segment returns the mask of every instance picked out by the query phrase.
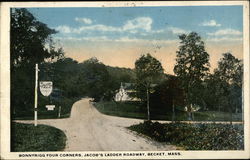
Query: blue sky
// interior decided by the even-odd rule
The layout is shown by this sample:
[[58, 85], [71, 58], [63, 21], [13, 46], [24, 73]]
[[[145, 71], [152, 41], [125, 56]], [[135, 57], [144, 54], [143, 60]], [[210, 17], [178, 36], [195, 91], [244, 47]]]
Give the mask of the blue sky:
[[[75, 59], [82, 61], [93, 56], [97, 57], [106, 64], [110, 65], [133, 68], [133, 64], [136, 58], [148, 51], [161, 60], [167, 72], [172, 73], [175, 53], [178, 46], [178, 35], [185, 33], [186, 34], [192, 31], [199, 33], [207, 45], [208, 50], [212, 53], [211, 60], [217, 62], [223, 52], [229, 51], [234, 52], [237, 57], [242, 58], [242, 33], [243, 27], [242, 6], [167, 6], [165, 7], [120, 7], [78, 8], [29, 8], [29, 11], [39, 20], [47, 24], [50, 28], [54, 28], [59, 32], [54, 37], [66, 51], [66, 55]], [[111, 54], [113, 59], [108, 58]], [[222, 44], [220, 49], [218, 44]]]

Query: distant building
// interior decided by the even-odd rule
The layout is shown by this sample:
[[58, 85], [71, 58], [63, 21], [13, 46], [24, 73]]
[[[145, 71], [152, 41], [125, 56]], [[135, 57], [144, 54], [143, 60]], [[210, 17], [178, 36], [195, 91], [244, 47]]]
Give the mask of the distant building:
[[133, 83], [127, 83], [121, 82], [121, 84], [120, 88], [116, 94], [115, 97], [115, 101], [137, 101], [140, 99], [131, 96], [131, 94], [134, 94], [136, 92], [134, 88], [135, 88], [135, 84]]

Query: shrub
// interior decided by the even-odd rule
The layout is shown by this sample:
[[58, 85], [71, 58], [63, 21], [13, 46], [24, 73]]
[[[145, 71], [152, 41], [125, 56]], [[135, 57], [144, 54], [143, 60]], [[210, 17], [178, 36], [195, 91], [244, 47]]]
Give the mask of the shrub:
[[184, 148], [188, 150], [240, 150], [244, 149], [244, 132], [243, 125], [216, 124], [189, 124], [181, 123], [161, 124], [157, 122], [146, 121], [137, 125], [130, 126], [129, 129], [148, 136], [158, 141], [171, 143]]

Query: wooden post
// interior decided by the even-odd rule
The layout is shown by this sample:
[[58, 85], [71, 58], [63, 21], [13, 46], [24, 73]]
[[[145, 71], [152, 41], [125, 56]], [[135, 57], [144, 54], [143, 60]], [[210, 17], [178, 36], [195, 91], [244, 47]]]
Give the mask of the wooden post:
[[150, 87], [147, 87], [147, 108], [148, 116], [148, 120], [150, 120], [150, 113], [149, 100], [149, 89], [148, 88]]
[[34, 126], [37, 126], [37, 103], [38, 99], [37, 95], [38, 81], [38, 64], [36, 64], [35, 71], [35, 93], [34, 108]]
[[172, 124], [175, 120], [175, 101], [173, 99], [172, 103], [173, 101], [172, 108]]
[[61, 110], [61, 106], [59, 106], [58, 118], [59, 117], [60, 119]]

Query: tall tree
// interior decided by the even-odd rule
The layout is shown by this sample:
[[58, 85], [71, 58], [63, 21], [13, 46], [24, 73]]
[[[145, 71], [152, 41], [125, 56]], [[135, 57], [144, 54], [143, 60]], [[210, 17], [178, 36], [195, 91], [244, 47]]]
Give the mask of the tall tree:
[[35, 69], [35, 63], [41, 63], [47, 60], [55, 61], [56, 60], [63, 57], [64, 54], [62, 49], [55, 49], [51, 35], [56, 33], [55, 29], [50, 29], [47, 25], [39, 21], [26, 9], [20, 9], [11, 9], [10, 38], [11, 69], [11, 105], [14, 113], [17, 108], [20, 112], [22, 111], [27, 112], [27, 110], [32, 110], [33, 99], [34, 87], [34, 81], [35, 75], [30, 73], [34, 73]]
[[[136, 89], [138, 93], [138, 97], [147, 102], [147, 106], [148, 120], [150, 120], [150, 111], [149, 100], [150, 92], [152, 92], [153, 84], [158, 83], [161, 78], [163, 74], [163, 70], [164, 71], [161, 64], [157, 59], [153, 57], [148, 53], [149, 54], [143, 55], [138, 59], [137, 59], [135, 63], [136, 81]], [[146, 92], [146, 96], [145, 94]]]
[[242, 60], [240, 60], [234, 56], [230, 53], [224, 53], [223, 56], [223, 58], [221, 58], [218, 64], [218, 68], [214, 70], [215, 75], [218, 75], [220, 79], [228, 83], [228, 84], [232, 84], [236, 85], [240, 87], [242, 86], [243, 69], [243, 65]]
[[231, 122], [232, 120], [232, 116], [233, 106], [234, 106], [236, 114], [239, 109], [241, 109], [242, 103], [242, 87], [243, 69], [243, 65], [242, 60], [240, 60], [234, 56], [230, 53], [224, 53], [218, 64], [218, 68], [214, 70], [214, 75], [219, 79], [221, 84], [226, 84], [224, 85], [220, 85], [220, 90], [224, 90], [223, 95], [223, 96], [227, 97], [228, 104], [229, 110], [231, 114]]
[[197, 90], [199, 90], [201, 83], [204, 77], [208, 74], [210, 65], [209, 62], [209, 54], [205, 51], [205, 47], [204, 43], [201, 38], [197, 33], [193, 32], [192, 31], [189, 35], [183, 34], [179, 36], [180, 42], [179, 51], [178, 49], [177, 54], [176, 63], [174, 69], [175, 74], [181, 79], [183, 88], [184, 88], [186, 95], [188, 114], [189, 112], [189, 119], [192, 119], [192, 114], [191, 116], [192, 109], [191, 105], [197, 101], [197, 97], [198, 95]]
[[10, 40], [11, 46], [10, 44], [11, 54], [11, 66], [16, 67], [21, 66], [27, 64], [32, 64], [44, 62], [47, 59], [55, 59], [63, 57], [63, 51], [60, 47], [57, 51], [55, 48], [51, 35], [57, 33], [54, 29], [50, 29], [47, 25], [39, 21], [26, 9], [20, 8], [22, 9], [11, 9], [11, 23]]

